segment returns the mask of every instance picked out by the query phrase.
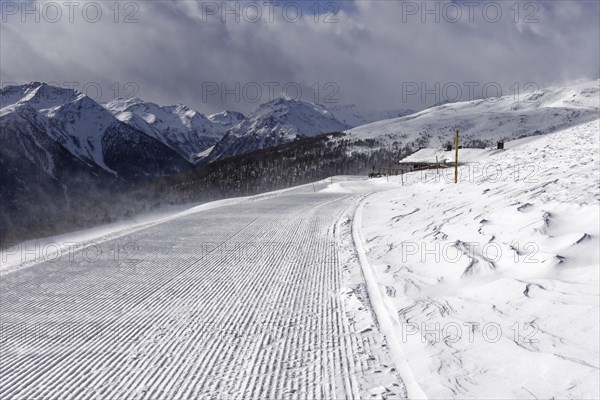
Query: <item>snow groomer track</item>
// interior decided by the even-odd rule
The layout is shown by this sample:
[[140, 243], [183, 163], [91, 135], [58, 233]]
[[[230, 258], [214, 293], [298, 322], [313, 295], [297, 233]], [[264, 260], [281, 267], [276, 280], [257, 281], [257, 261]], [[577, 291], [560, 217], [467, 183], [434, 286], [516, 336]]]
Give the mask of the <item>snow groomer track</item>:
[[344, 276], [362, 276], [355, 256], [341, 250], [340, 239], [349, 240], [349, 219], [361, 196], [298, 190], [173, 219], [99, 244], [104, 256], [92, 262], [78, 256], [43, 262], [2, 276], [0, 317], [3, 328], [0, 374], [0, 399], [152, 399], [355, 398], [386, 393], [396, 398], [406, 395], [406, 389], [391, 360], [384, 335], [379, 332], [362, 283], [344, 284]]

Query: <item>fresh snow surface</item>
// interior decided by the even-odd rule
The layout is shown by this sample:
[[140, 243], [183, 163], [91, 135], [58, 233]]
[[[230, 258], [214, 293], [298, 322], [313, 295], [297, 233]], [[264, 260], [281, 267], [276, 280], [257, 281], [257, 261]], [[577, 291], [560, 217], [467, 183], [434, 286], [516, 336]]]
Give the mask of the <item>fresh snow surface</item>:
[[[3, 335], [0, 398], [109, 398], [187, 399], [194, 398], [598, 398], [599, 337], [599, 120], [547, 135], [510, 144], [505, 151], [481, 151], [460, 167], [460, 184], [452, 184], [450, 170], [415, 172], [387, 178], [339, 177], [263, 195], [210, 204], [92, 237], [94, 243], [59, 258], [6, 267], [0, 281], [0, 323]], [[30, 252], [30, 246], [10, 252]]]
[[393, 304], [392, 314], [398, 316], [397, 335], [418, 384], [429, 398], [599, 398], [599, 200], [599, 125], [596, 121], [521, 143], [504, 151], [482, 152], [480, 158], [460, 167], [460, 184], [453, 185], [453, 169], [446, 170], [438, 177], [434, 170], [406, 174], [402, 183], [396, 176], [389, 180], [396, 190], [377, 193], [367, 198], [362, 214], [362, 233], [370, 266], [381, 291]]
[[[357, 203], [358, 196], [318, 193], [329, 183], [319, 182], [274, 194], [266, 194], [211, 210], [201, 210], [114, 238], [63, 257], [28, 266], [4, 275], [0, 283], [0, 312], [3, 334], [0, 398], [194, 399], [199, 398], [363, 398], [386, 395], [404, 398], [407, 389], [387, 349], [386, 339], [377, 328], [352, 250], [348, 221]], [[127, 249], [114, 259], [114, 249]]]
[[[4, 247], [0, 249], [0, 276], [24, 268], [37, 264], [43, 261], [60, 258], [59, 248], [53, 244], [69, 244], [69, 246], [62, 246], [66, 251], [67, 247], [78, 250], [129, 234], [142, 229], [174, 219], [184, 217], [199, 212], [236, 204], [246, 201], [251, 201], [278, 196], [288, 191], [310, 186], [311, 184], [287, 189], [283, 189], [259, 195], [233, 198], [214, 201], [197, 205], [168, 206], [157, 210], [139, 215], [131, 219], [73, 232], [37, 239], [30, 240], [14, 245]], [[26, 252], [17, 251], [17, 249], [26, 249]], [[318, 181], [316, 185], [323, 185]]]
[[[145, 228], [193, 213], [238, 203], [246, 198], [234, 198], [217, 201], [195, 206], [186, 206], [170, 207], [138, 216], [132, 219], [96, 227], [40, 239], [29, 240], [15, 245], [6, 246], [0, 249], [0, 276], [14, 271], [18, 269], [23, 269], [47, 260], [60, 259], [62, 251], [80, 250], [126, 235]], [[24, 248], [26, 252], [19, 251]]]

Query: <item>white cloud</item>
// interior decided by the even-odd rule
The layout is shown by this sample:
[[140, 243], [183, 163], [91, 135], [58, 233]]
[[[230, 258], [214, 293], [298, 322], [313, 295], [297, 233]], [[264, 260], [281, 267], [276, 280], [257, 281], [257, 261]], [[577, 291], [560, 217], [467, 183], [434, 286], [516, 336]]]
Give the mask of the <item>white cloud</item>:
[[[502, 5], [502, 18], [493, 23], [484, 19], [484, 2], [473, 10], [473, 22], [468, 22], [468, 7], [457, 2], [463, 14], [457, 23], [448, 22], [457, 6], [446, 6], [446, 1], [438, 2], [440, 13], [447, 7], [449, 14], [439, 14], [440, 22], [436, 23], [431, 14], [413, 13], [405, 3], [390, 1], [357, 2], [352, 11], [340, 11], [335, 17], [338, 23], [324, 23], [325, 13], [320, 15], [318, 22], [306, 12], [296, 24], [288, 20], [294, 16], [291, 10], [284, 19], [282, 4], [273, 8], [275, 22], [269, 22], [268, 9], [263, 5], [261, 20], [256, 23], [247, 22], [242, 15], [238, 24], [229, 13], [224, 24], [219, 15], [210, 15], [209, 2], [121, 2], [116, 24], [113, 3], [100, 3], [104, 14], [97, 23], [86, 22], [80, 12], [88, 2], [82, 2], [71, 23], [63, 6], [63, 17], [56, 23], [45, 22], [43, 14], [39, 23], [30, 15], [24, 23], [3, 0], [0, 34], [0, 78], [1, 82], [38, 80], [52, 82], [97, 82], [106, 98], [130, 93], [123, 85], [134, 81], [139, 88], [137, 96], [160, 103], [184, 102], [206, 113], [226, 108], [249, 112], [258, 102], [251, 102], [257, 86], [262, 88], [262, 101], [269, 99], [269, 82], [277, 82], [280, 90], [284, 84], [298, 83], [306, 100], [326, 100], [330, 98], [380, 109], [400, 107], [421, 108], [434, 102], [436, 96], [429, 94], [423, 103], [420, 95], [402, 96], [408, 82], [422, 83], [429, 89], [457, 84], [463, 88], [463, 98], [469, 94], [465, 82], [501, 83], [504, 94], [511, 93], [509, 87], [517, 83], [521, 86], [530, 81], [542, 86], [581, 77], [598, 78], [600, 53], [599, 10], [597, 2], [558, 1], [541, 4], [538, 9], [525, 8], [532, 2], [521, 2], [516, 23], [513, 2], [495, 2]], [[231, 92], [221, 101], [222, 93], [208, 96], [205, 89], [213, 82], [232, 90], [239, 81], [239, 102]], [[123, 19], [135, 10], [136, 23], [124, 23]], [[524, 21], [527, 16], [538, 19], [537, 23]], [[486, 16], [495, 16], [491, 6]], [[288, 85], [291, 95], [295, 86]], [[444, 92], [436, 95], [444, 100]], [[414, 2], [419, 8], [424, 2]]]

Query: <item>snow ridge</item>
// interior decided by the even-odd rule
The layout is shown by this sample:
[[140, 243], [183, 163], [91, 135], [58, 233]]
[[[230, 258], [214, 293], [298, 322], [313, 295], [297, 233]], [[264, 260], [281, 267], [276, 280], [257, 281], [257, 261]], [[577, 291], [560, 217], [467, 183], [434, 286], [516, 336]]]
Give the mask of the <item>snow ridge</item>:
[[380, 279], [376, 278], [376, 273], [370, 266], [363, 243], [363, 238], [361, 234], [362, 208], [368, 196], [364, 196], [358, 205], [355, 212], [352, 224], [352, 235], [355, 247], [366, 283], [370, 301], [377, 318], [381, 330], [385, 335], [391, 351], [395, 365], [403, 380], [406, 387], [409, 399], [427, 399], [426, 395], [417, 382], [405, 356], [401, 346], [397, 339], [398, 334], [401, 330], [400, 323], [398, 319], [397, 311], [389, 299], [387, 294], [383, 293], [379, 285]]

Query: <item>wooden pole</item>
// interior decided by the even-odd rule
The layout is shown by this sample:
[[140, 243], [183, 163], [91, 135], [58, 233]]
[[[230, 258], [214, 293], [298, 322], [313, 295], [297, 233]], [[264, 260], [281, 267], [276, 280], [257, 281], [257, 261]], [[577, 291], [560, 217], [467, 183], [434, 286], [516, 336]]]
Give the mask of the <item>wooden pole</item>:
[[458, 129], [456, 130], [455, 143], [455, 170], [454, 183], [456, 184], [458, 181], [458, 152], [459, 140], [459, 136]]
[[440, 176], [439, 175], [439, 164], [438, 157], [436, 154], [436, 175]]

